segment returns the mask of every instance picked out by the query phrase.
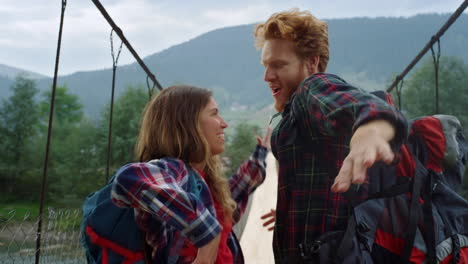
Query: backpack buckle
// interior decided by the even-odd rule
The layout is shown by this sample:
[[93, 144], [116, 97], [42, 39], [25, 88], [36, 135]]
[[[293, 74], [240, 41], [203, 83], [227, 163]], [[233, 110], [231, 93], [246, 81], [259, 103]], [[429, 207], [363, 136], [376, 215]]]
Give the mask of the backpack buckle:
[[323, 243], [324, 242], [320, 240], [316, 240], [310, 245], [309, 245], [305, 243], [300, 243], [299, 246], [300, 252], [300, 256], [302, 260], [311, 260], [313, 256], [319, 254], [321, 246]]
[[300, 251], [300, 257], [303, 259], [305, 259], [307, 255], [308, 255], [306, 251], [307, 251], [306, 247], [303, 243], [299, 243], [299, 246], [298, 244]]

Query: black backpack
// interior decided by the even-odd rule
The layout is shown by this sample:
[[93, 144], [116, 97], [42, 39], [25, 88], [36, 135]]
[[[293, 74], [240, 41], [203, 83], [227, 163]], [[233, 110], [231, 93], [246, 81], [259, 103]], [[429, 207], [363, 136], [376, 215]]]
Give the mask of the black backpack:
[[[325, 233], [313, 243], [300, 245], [301, 257], [300, 263], [468, 263], [468, 201], [455, 192], [461, 184], [468, 152], [468, 145], [462, 132], [460, 122], [454, 116], [437, 115], [418, 118], [411, 122], [409, 140], [402, 147], [399, 153], [399, 163], [395, 165], [377, 164], [368, 170], [368, 196], [366, 200], [354, 203], [355, 192], [351, 190], [346, 193], [350, 201], [351, 214], [346, 230]], [[390, 96], [384, 92], [380, 92], [376, 95], [392, 104]]]

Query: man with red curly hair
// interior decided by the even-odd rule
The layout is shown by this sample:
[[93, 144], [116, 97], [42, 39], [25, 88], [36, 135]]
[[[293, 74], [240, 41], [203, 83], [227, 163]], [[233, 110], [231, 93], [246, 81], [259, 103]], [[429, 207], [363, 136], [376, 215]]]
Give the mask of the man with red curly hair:
[[[265, 68], [264, 79], [268, 84], [275, 102], [275, 107], [282, 117], [273, 132], [271, 140], [272, 150], [279, 163], [278, 190], [276, 216], [269, 214], [275, 222], [273, 244], [276, 263], [301, 263], [303, 259], [301, 248], [307, 248], [322, 234], [329, 231], [345, 229], [349, 213], [346, 200], [343, 194], [353, 184], [361, 184], [365, 182], [367, 169], [379, 160], [390, 164], [395, 158], [394, 151], [402, 144], [407, 135], [407, 124], [405, 118], [393, 107], [364, 91], [352, 86], [336, 75], [325, 73], [329, 58], [328, 35], [327, 24], [307, 12], [295, 9], [274, 14], [264, 23], [257, 25], [254, 34], [257, 48], [262, 49], [261, 62]], [[364, 196], [366, 191], [365, 185], [361, 185], [356, 197]]]

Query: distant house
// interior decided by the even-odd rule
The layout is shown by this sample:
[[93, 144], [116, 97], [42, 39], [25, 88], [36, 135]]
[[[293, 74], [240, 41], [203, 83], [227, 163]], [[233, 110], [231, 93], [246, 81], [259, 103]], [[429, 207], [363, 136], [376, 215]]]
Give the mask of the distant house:
[[235, 111], [247, 110], [248, 108], [248, 106], [246, 105], [242, 105], [237, 102], [235, 102], [231, 104], [230, 109], [230, 110]]

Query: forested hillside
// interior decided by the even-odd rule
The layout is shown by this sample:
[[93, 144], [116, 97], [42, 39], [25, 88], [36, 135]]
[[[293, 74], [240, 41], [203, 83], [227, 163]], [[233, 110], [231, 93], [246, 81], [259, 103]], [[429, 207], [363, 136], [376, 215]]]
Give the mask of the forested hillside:
[[[215, 30], [188, 41], [149, 56], [143, 59], [164, 87], [179, 83], [186, 83], [206, 87], [214, 90], [218, 103], [225, 109], [234, 106], [241, 106], [253, 109], [262, 108], [271, 102], [270, 95], [262, 79], [263, 69], [259, 62], [261, 53], [255, 49], [252, 34], [255, 25], [251, 24]], [[415, 56], [450, 16], [433, 14], [403, 18], [357, 18], [328, 20], [331, 55], [328, 71], [340, 75], [353, 84], [370, 89], [383, 89], [393, 75], [400, 72]], [[84, 107], [84, 113], [92, 119], [97, 119], [104, 105], [109, 103], [112, 73], [110, 69], [94, 70], [59, 77], [59, 85], [67, 85], [71, 93], [79, 95]], [[441, 45], [442, 55], [452, 55], [468, 62], [468, 15], [464, 14], [457, 20], [442, 38]], [[127, 87], [141, 84], [146, 86], [146, 78], [138, 63], [119, 66], [117, 74], [117, 96]], [[52, 78], [40, 79], [37, 84], [39, 90], [50, 89]], [[8, 83], [0, 79], [0, 96], [7, 91]]]

